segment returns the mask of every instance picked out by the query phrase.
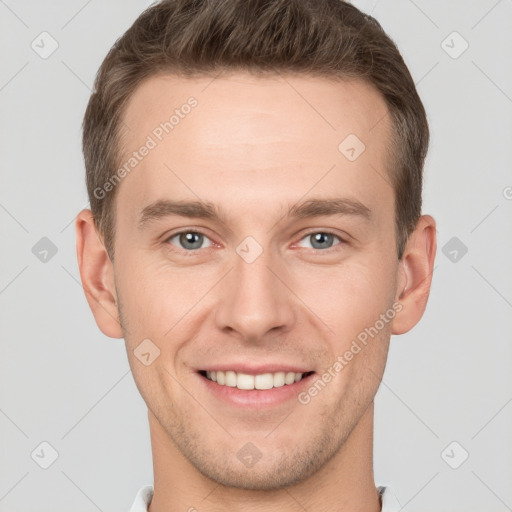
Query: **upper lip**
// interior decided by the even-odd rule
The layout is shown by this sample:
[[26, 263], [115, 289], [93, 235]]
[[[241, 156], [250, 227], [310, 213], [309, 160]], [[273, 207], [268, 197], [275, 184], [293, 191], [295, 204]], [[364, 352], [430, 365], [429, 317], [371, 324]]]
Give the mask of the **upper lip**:
[[256, 375], [268, 373], [286, 372], [303, 373], [311, 372], [313, 370], [302, 365], [294, 365], [278, 363], [258, 364], [260, 365], [255, 364], [239, 363], [234, 362], [234, 363], [211, 364], [201, 368], [198, 368], [198, 371], [234, 371], [237, 373], [242, 373], [250, 375]]

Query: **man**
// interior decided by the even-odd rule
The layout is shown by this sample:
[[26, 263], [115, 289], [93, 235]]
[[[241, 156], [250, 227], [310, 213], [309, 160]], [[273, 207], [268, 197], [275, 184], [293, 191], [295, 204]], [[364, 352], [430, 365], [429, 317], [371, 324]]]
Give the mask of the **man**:
[[407, 332], [420, 320], [427, 302], [436, 247], [435, 220], [421, 213], [422, 170], [428, 144], [428, 124], [410, 74], [395, 46], [374, 19], [339, 0], [170, 0], [151, 5], [114, 46], [101, 66], [85, 116], [83, 142], [91, 209], [80, 212], [76, 223], [78, 260], [84, 289], [99, 328], [109, 337], [124, 337], [135, 382], [148, 407], [155, 484], [140, 489], [131, 511], [284, 511], [389, 512], [397, 509], [391, 489], [373, 484], [373, 400], [383, 374], [391, 335]]

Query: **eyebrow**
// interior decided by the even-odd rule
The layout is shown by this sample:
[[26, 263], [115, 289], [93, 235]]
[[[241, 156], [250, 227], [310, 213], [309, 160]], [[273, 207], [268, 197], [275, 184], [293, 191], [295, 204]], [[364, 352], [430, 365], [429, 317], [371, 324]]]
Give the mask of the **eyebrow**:
[[[204, 201], [184, 201], [158, 200], [143, 208], [139, 215], [138, 228], [142, 230], [145, 226], [153, 221], [170, 216], [178, 216], [214, 220], [226, 224], [226, 219], [217, 206], [212, 203]], [[323, 198], [321, 199], [312, 199], [293, 205], [283, 217], [299, 219], [321, 216], [347, 215], [360, 217], [368, 221], [371, 217], [371, 210], [360, 201], [346, 198]]]

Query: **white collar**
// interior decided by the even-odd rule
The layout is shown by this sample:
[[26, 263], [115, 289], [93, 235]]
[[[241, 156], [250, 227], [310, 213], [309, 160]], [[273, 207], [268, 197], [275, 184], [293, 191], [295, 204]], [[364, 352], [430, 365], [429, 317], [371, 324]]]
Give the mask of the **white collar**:
[[[134, 502], [129, 512], [148, 512], [148, 507], [152, 499], [154, 490], [153, 485], [148, 484], [139, 489]], [[381, 498], [382, 507], [380, 512], [398, 512], [400, 509], [400, 505], [391, 487], [387, 486], [379, 486], [377, 489]]]

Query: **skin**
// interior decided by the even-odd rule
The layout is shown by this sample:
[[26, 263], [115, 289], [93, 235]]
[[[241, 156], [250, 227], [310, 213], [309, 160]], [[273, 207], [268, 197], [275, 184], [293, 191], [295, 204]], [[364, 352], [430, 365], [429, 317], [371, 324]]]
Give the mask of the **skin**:
[[[128, 358], [138, 388], [147, 405], [154, 465], [155, 491], [149, 511], [181, 510], [216, 511], [380, 511], [373, 475], [373, 400], [383, 374], [391, 335], [405, 333], [419, 321], [427, 303], [436, 248], [435, 222], [428, 214], [421, 217], [408, 241], [402, 260], [397, 260], [393, 191], [388, 182], [385, 161], [390, 122], [385, 103], [378, 92], [365, 83], [292, 76], [255, 77], [242, 72], [215, 78], [150, 77], [140, 85], [128, 103], [123, 121], [130, 127], [122, 140], [128, 154], [141, 146], [152, 131], [193, 95], [199, 103], [117, 186], [115, 257], [111, 263], [88, 209], [81, 211], [76, 222], [78, 260], [84, 290], [100, 330], [112, 338], [125, 337]], [[306, 406], [295, 399], [263, 411], [226, 405], [207, 392], [195, 370], [226, 361], [280, 361], [307, 367], [320, 375], [348, 350], [356, 337], [396, 304], [401, 310]], [[164, 199], [210, 201], [223, 211], [222, 221], [167, 215], [138, 227], [141, 212], [149, 203]], [[347, 214], [295, 219], [285, 216], [290, 207], [307, 199], [341, 197], [362, 203], [369, 209], [369, 217]], [[367, 148], [355, 161], [349, 161], [337, 148], [346, 135], [355, 133]], [[254, 238], [264, 251], [253, 263], [247, 263], [235, 250], [248, 235]], [[142, 365], [133, 352], [148, 337], [161, 353], [149, 366]], [[262, 455], [255, 465], [247, 468], [237, 457], [237, 452], [250, 441]], [[183, 230], [204, 233], [203, 244], [196, 250], [175, 234]], [[332, 231], [336, 236], [315, 247], [311, 234]]]

